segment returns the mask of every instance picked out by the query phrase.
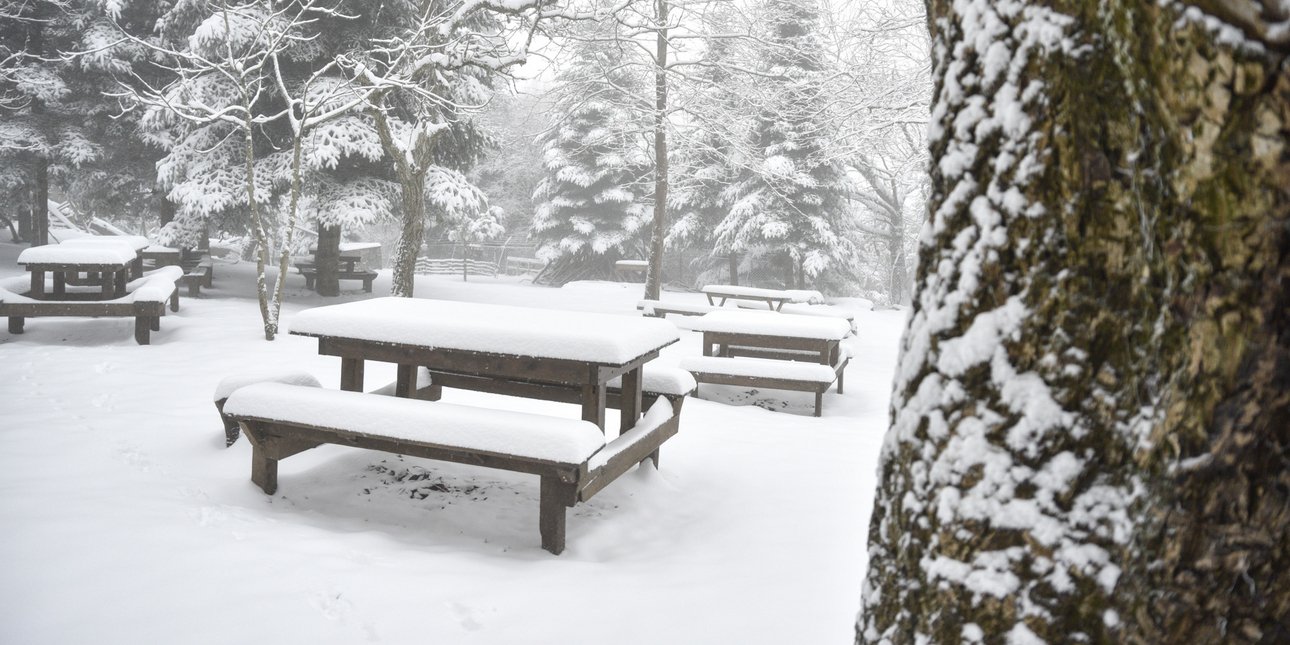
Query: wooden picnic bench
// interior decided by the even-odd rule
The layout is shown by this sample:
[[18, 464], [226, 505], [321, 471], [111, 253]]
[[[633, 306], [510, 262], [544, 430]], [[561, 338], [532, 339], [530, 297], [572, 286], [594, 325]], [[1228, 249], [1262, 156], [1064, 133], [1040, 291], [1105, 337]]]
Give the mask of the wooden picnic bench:
[[685, 316], [700, 316], [718, 310], [718, 307], [706, 305], [693, 305], [681, 303], [669, 302], [665, 303], [657, 300], [646, 299], [637, 302], [637, 309], [641, 311], [643, 316], [664, 318], [669, 314]]
[[135, 317], [135, 341], [141, 345], [150, 344], [150, 332], [159, 330], [161, 317], [165, 315], [167, 301], [171, 311], [179, 311], [179, 296], [176, 283], [182, 273], [177, 267], [163, 267], [127, 284], [126, 295], [106, 300], [61, 299], [31, 298], [31, 290], [22, 290], [22, 279], [0, 282], [0, 316], [8, 317], [8, 331], [12, 334], [23, 334], [26, 318], [47, 317]]
[[224, 403], [222, 413], [237, 421], [253, 446], [251, 480], [267, 494], [273, 494], [278, 487], [277, 461], [327, 443], [538, 475], [540, 479], [539, 524], [542, 548], [557, 555], [564, 551], [566, 539], [566, 508], [587, 500], [637, 464], [656, 456], [662, 443], [678, 432], [679, 418], [667, 400], [657, 400], [639, 423], [609, 443], [596, 425], [580, 420], [355, 392], [329, 391], [311, 386], [269, 382], [252, 384], [235, 390]]
[[712, 312], [696, 320], [692, 326], [703, 333], [702, 356], [683, 359], [680, 366], [690, 371], [699, 383], [705, 383], [814, 392], [815, 396], [814, 416], [821, 416], [824, 392], [836, 381], [838, 393], [842, 393], [844, 371], [851, 358], [839, 342], [851, 332], [850, 325], [842, 320], [765, 312], [731, 311]]

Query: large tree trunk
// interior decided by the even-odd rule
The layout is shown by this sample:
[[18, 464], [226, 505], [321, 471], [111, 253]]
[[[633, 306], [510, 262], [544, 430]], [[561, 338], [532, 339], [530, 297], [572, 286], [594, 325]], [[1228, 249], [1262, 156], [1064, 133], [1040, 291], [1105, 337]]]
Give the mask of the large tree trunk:
[[[1285, 66], [1286, 41], [1234, 48], [1231, 29], [1221, 37], [1173, 4], [1060, 0], [1010, 11], [991, 5], [930, 1], [937, 81], [932, 127], [931, 241], [922, 248], [913, 312], [902, 346], [869, 538], [870, 563], [856, 640], [863, 642], [1112, 642], [1143, 643], [1290, 642], [1290, 462], [1290, 159], [1285, 138], [1290, 119], [1290, 69]], [[1269, 33], [1245, 12], [1232, 13], [1247, 38]]]
[[319, 225], [317, 229], [318, 236], [315, 255], [316, 285], [316, 291], [320, 296], [331, 297], [339, 296], [339, 247], [341, 236], [341, 227]]

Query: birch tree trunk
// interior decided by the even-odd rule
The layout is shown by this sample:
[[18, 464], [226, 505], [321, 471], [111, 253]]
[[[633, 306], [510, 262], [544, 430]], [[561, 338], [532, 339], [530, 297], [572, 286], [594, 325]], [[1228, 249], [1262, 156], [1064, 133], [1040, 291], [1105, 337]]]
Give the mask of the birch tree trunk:
[[930, 0], [936, 90], [931, 119], [931, 236], [922, 245], [911, 319], [902, 344], [869, 539], [870, 562], [857, 629], [857, 642], [1080, 642], [1145, 643], [1290, 642], [1290, 381], [1290, 69], [1285, 62], [1290, 40], [1267, 23], [1288, 18], [1276, 2], [1193, 2], [1222, 21], [1206, 20], [1186, 4], [1069, 0], [1017, 4]]

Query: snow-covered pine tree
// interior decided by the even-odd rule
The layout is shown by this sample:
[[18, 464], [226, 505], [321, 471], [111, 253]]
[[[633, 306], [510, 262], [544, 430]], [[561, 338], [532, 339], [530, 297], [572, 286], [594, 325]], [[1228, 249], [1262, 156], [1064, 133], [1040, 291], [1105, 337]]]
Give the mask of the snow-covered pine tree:
[[839, 162], [832, 145], [839, 135], [829, 115], [828, 63], [818, 33], [820, 26], [819, 8], [813, 0], [766, 0], [761, 7], [766, 45], [761, 47], [762, 97], [749, 132], [741, 176], [725, 193], [730, 212], [715, 230], [715, 252], [721, 254], [750, 254], [750, 260], [774, 264], [782, 273], [784, 286], [801, 288], [828, 275], [847, 271], [855, 254], [845, 200], [851, 188], [843, 165]]
[[0, 11], [0, 193], [29, 214], [23, 225], [34, 245], [48, 242], [46, 206], [51, 183], [83, 208], [111, 217], [137, 209], [148, 209], [154, 173], [152, 166], [159, 152], [144, 145], [135, 135], [131, 119], [113, 119], [115, 105], [102, 94], [115, 89], [115, 78], [145, 64], [142, 48], [117, 42], [114, 21], [138, 33], [150, 32], [162, 8], [156, 0], [136, 0], [108, 3], [85, 0], [47, 0], [33, 3], [8, 3]]
[[740, 129], [747, 124], [740, 111], [742, 90], [735, 87], [746, 79], [730, 69], [730, 64], [737, 61], [739, 41], [729, 38], [729, 34], [738, 33], [740, 27], [734, 20], [737, 13], [720, 5], [707, 16], [701, 33], [717, 35], [705, 40], [705, 51], [700, 64], [681, 82], [675, 84], [674, 95], [685, 104], [689, 120], [688, 126], [679, 128], [672, 147], [674, 157], [669, 202], [674, 219], [668, 229], [665, 242], [667, 247], [679, 251], [687, 249], [702, 253], [700, 277], [738, 285], [739, 257], [736, 253], [722, 256], [714, 252], [713, 243], [716, 228], [730, 211], [725, 192], [739, 175], [739, 142], [747, 134]]
[[932, 193], [911, 318], [902, 343], [868, 541], [869, 564], [856, 640], [866, 643], [1275, 643], [1290, 642], [1290, 475], [1290, 146], [1289, 14], [1283, 2], [967, 2], [936, 0], [929, 4], [936, 84], [930, 129]]
[[[632, 48], [601, 39], [574, 42], [574, 53], [566, 69], [557, 77], [559, 97], [554, 108], [555, 122], [541, 137], [545, 175], [536, 187], [532, 235], [538, 244], [538, 257], [550, 262], [535, 282], [558, 285], [572, 280], [611, 278], [615, 260], [640, 255], [652, 212], [646, 198], [654, 191], [650, 183], [651, 162], [640, 135], [642, 114], [650, 108], [640, 105], [640, 89], [644, 84], [638, 69], [624, 60], [633, 55]], [[597, 32], [604, 32], [606, 24], [591, 26]]]

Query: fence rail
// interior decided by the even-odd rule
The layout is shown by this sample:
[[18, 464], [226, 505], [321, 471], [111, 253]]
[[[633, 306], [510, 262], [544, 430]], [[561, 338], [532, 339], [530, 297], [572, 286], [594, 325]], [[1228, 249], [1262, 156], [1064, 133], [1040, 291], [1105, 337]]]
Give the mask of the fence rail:
[[450, 258], [429, 258], [421, 257], [416, 260], [415, 273], [421, 275], [470, 275], [492, 277], [498, 274], [498, 265], [494, 262], [470, 259]]

